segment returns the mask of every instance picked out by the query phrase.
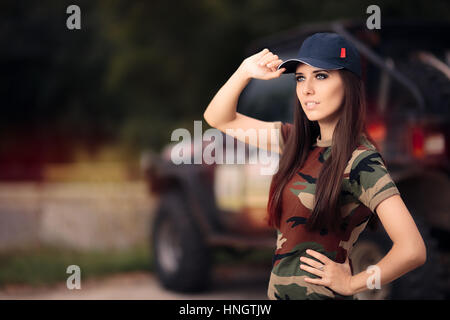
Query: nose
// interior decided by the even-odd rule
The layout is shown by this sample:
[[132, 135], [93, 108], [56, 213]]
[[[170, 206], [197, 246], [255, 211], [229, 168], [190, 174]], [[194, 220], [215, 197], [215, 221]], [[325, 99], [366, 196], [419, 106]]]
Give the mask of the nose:
[[309, 95], [314, 94], [314, 90], [312, 82], [309, 78], [303, 82], [303, 83], [302, 93], [305, 95]]

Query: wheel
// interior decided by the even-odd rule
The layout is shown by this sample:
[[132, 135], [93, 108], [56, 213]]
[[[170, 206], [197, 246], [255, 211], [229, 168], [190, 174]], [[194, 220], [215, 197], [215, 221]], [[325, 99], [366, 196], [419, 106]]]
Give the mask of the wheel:
[[[375, 289], [362, 292], [357, 295], [358, 299], [381, 299], [404, 300], [444, 299], [443, 274], [443, 270], [439, 260], [438, 242], [431, 236], [429, 226], [425, 223], [421, 217], [414, 217], [415, 222], [425, 243], [427, 250], [427, 259], [425, 264], [400, 277], [389, 284], [382, 285], [380, 290]], [[392, 242], [382, 226], [380, 226], [376, 232], [367, 230], [362, 233], [352, 252], [351, 258], [355, 274], [362, 271], [366, 270], [369, 265], [375, 264], [389, 251], [392, 246]]]
[[183, 292], [190, 292], [201, 291], [208, 287], [210, 280], [210, 253], [198, 229], [193, 222], [180, 194], [172, 193], [165, 194], [161, 201], [154, 220], [152, 228], [152, 251], [156, 274], [164, 287], [171, 290]]

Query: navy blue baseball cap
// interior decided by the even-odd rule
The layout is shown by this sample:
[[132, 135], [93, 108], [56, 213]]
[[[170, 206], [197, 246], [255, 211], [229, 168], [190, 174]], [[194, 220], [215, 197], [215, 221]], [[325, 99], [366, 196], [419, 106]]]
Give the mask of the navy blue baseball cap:
[[304, 41], [296, 57], [285, 61], [278, 66], [278, 69], [282, 68], [286, 68], [285, 73], [295, 73], [297, 67], [299, 63], [304, 63], [314, 67], [329, 70], [346, 69], [356, 74], [361, 78], [361, 66], [359, 53], [353, 44], [336, 33], [315, 33], [304, 40]]

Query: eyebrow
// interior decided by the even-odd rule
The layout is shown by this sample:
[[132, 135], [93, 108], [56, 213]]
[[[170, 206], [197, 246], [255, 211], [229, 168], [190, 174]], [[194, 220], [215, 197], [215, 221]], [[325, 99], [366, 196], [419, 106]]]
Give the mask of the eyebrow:
[[[314, 73], [324, 72], [329, 73], [329, 71], [322, 69], [318, 70], [316, 70], [311, 73], [315, 74]], [[295, 75], [302, 75], [304, 74], [300, 72], [296, 72]]]

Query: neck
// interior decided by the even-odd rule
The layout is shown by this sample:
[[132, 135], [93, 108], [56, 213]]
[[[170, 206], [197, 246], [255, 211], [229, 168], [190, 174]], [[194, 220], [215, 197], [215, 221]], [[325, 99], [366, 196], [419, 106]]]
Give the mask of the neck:
[[325, 141], [332, 140], [334, 130], [337, 123], [337, 120], [336, 120], [328, 122], [322, 121], [320, 121], [318, 122], [320, 127], [320, 140]]

